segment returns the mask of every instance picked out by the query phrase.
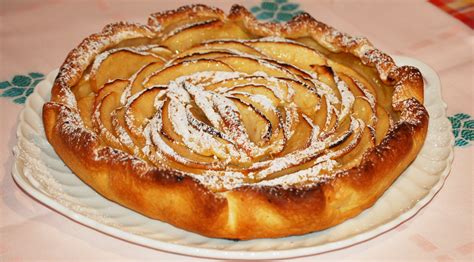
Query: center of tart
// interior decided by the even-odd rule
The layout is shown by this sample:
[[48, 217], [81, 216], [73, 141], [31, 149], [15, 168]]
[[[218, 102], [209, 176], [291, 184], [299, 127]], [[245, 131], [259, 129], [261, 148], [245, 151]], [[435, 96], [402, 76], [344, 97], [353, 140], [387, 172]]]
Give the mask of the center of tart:
[[162, 46], [152, 45], [111, 49], [97, 56], [87, 75], [74, 91], [84, 123], [99, 134], [105, 145], [129, 152], [155, 165], [187, 173], [217, 192], [247, 184], [282, 185], [304, 184], [326, 178], [326, 174], [350, 168], [358, 164], [367, 149], [379, 143], [389, 129], [391, 118], [386, 105], [380, 103], [389, 95], [381, 92], [369, 78], [346, 66], [330, 59], [313, 48], [299, 42], [278, 38], [263, 38], [254, 40], [215, 40], [200, 44], [184, 51], [174, 53]]

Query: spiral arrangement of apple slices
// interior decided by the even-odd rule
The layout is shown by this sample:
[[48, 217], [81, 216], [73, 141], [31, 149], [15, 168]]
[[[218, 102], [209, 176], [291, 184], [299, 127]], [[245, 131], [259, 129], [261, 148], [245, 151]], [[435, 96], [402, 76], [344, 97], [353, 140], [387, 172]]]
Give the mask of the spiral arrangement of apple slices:
[[357, 72], [326, 57], [314, 49], [301, 43], [281, 38], [272, 37], [249, 40], [212, 40], [175, 53], [160, 45], [147, 45], [135, 47], [121, 47], [105, 51], [96, 57], [89, 71], [73, 89], [84, 124], [98, 135], [105, 145], [134, 154], [154, 165], [183, 172], [194, 177], [213, 191], [224, 191], [247, 184], [276, 185], [304, 185], [327, 177], [339, 170], [347, 169], [357, 165], [368, 148], [380, 143], [390, 127], [391, 115], [379, 101], [381, 95], [373, 83]]

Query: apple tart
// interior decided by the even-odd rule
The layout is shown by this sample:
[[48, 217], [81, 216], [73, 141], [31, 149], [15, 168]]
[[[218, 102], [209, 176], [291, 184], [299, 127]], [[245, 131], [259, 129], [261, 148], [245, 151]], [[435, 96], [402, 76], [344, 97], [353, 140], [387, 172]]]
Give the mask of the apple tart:
[[151, 15], [147, 25], [120, 22], [106, 26], [102, 32], [91, 35], [70, 52], [61, 68], [53, 86], [51, 100], [42, 108], [46, 136], [58, 154], [77, 176], [104, 197], [147, 216], [205, 236], [234, 239], [249, 239], [298, 235], [328, 228], [355, 216], [372, 205], [415, 158], [425, 139], [429, 117], [423, 105], [423, 77], [416, 68], [408, 66], [397, 67], [391, 58], [374, 47], [367, 39], [348, 36], [304, 13], [284, 24], [259, 22], [242, 6], [234, 5], [228, 15], [218, 9], [199, 4]]

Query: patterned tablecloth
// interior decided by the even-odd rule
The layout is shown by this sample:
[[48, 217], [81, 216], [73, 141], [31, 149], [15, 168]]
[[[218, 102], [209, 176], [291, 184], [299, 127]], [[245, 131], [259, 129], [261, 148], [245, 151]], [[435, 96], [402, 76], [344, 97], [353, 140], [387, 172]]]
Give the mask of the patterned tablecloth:
[[[304, 9], [316, 18], [350, 34], [366, 36], [379, 48], [391, 54], [409, 56], [419, 59], [434, 68], [441, 78], [443, 97], [448, 105], [448, 112], [456, 139], [455, 158], [451, 172], [444, 186], [431, 202], [414, 217], [392, 230], [371, 240], [341, 250], [296, 259], [301, 261], [328, 260], [397, 260], [401, 259], [450, 261], [455, 260], [472, 261], [474, 248], [473, 231], [473, 182], [474, 122], [473, 116], [474, 64], [474, 37], [472, 29], [473, 13], [472, 1], [438, 1], [390, 0], [383, 1], [373, 0], [327, 0], [321, 1], [307, 0], [264, 0], [263, 2], [253, 1], [240, 1], [262, 20], [285, 21]], [[68, 260], [72, 258], [84, 260], [145, 260], [202, 260], [146, 248], [111, 237], [72, 221], [46, 207], [23, 192], [12, 180], [11, 171], [13, 160], [12, 149], [16, 142], [15, 135], [18, 115], [26, 98], [47, 73], [60, 65], [68, 52], [90, 33], [99, 31], [105, 24], [120, 20], [144, 22], [148, 14], [155, 11], [175, 8], [181, 5], [195, 2], [206, 3], [228, 10], [234, 1], [182, 1], [178, 0], [132, 1], [92, 0], [70, 1], [60, 0], [24, 1], [0, 0], [0, 165], [0, 261], [37, 259], [44, 260]]]

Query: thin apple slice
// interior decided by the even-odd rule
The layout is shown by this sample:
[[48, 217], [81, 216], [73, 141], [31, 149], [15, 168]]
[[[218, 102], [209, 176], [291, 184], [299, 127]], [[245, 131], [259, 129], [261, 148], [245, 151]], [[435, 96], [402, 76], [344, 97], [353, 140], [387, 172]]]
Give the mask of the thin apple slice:
[[293, 134], [290, 138], [286, 143], [284, 149], [276, 157], [281, 157], [286, 155], [292, 152], [306, 148], [310, 140], [311, 136], [312, 128], [310, 124], [303, 118], [300, 111], [298, 114], [298, 119]]
[[123, 146], [119, 139], [115, 135], [114, 127], [113, 127], [111, 115], [114, 110], [120, 106], [120, 95], [116, 92], [111, 92], [103, 96], [101, 100], [97, 102], [94, 112], [92, 120], [94, 129], [96, 132], [105, 143], [115, 148], [123, 150]]
[[206, 156], [198, 154], [191, 150], [186, 146], [181, 143], [173, 142], [170, 141], [165, 138], [163, 138], [165, 142], [178, 155], [187, 160], [183, 162], [181, 159], [176, 157], [177, 156], [172, 154], [167, 156], [168, 158], [180, 163], [185, 164], [191, 167], [203, 169], [218, 170], [223, 170], [223, 164], [217, 159], [211, 156]]
[[76, 100], [78, 100], [84, 97], [86, 97], [93, 94], [94, 92], [89, 82], [90, 81], [81, 81], [80, 83], [71, 88], [71, 90], [76, 98]]
[[247, 76], [231, 79], [229, 79], [211, 84], [204, 86], [204, 89], [208, 91], [226, 92], [240, 87], [244, 87], [249, 85], [264, 86], [274, 94], [280, 101], [282, 103], [288, 102], [289, 100], [288, 86], [286, 84], [285, 79], [276, 79], [278, 78], [271, 79], [261, 76]]
[[259, 146], [263, 146], [265, 140], [268, 140], [272, 133], [272, 125], [269, 119], [265, 118], [267, 117], [253, 105], [247, 101], [246, 97], [238, 95], [229, 98], [233, 101], [239, 112], [242, 123], [251, 141]]
[[278, 110], [280, 112], [282, 120], [280, 122], [283, 130], [284, 136], [285, 141], [287, 141], [295, 134], [296, 128], [299, 123], [299, 115], [298, 110], [295, 104], [293, 103], [285, 107], [279, 107]]
[[[377, 99], [386, 97], [386, 95], [383, 89], [384, 88], [379, 88], [371, 84], [370, 81], [365, 78], [363, 74], [361, 74], [350, 68], [346, 66], [331, 60], [329, 62], [328, 60], [328, 65], [336, 72], [345, 74], [347, 76], [351, 77], [353, 81], [357, 81], [361, 83], [364, 88], [369, 92]], [[385, 102], [390, 103], [390, 101], [384, 101], [385, 104]]]
[[207, 117], [198, 106], [194, 105], [186, 108], [187, 110], [186, 112], [186, 116], [190, 125], [191, 125], [198, 130], [200, 130], [220, 139], [224, 139], [226, 138], [224, 134], [219, 130], [214, 127]]
[[362, 96], [366, 95], [364, 93], [355, 82], [352, 78], [342, 73], [337, 72], [338, 77], [347, 84], [348, 87], [351, 92], [354, 96]]
[[324, 129], [324, 133], [329, 135], [333, 134], [336, 130], [337, 126], [341, 121], [338, 119], [336, 111], [335, 112], [334, 108], [332, 108], [328, 111], [327, 115], [326, 124]]
[[185, 61], [190, 61], [200, 59], [213, 59], [221, 57], [228, 56], [236, 55], [236, 54], [229, 51], [219, 50], [199, 50], [201, 51], [192, 52], [187, 54], [183, 54], [183, 53], [176, 57], [172, 62], [175, 63], [179, 63]]
[[126, 127], [125, 116], [126, 108], [122, 106], [117, 108], [112, 111], [111, 116], [112, 123], [114, 134], [120, 142], [129, 153], [140, 157], [146, 159], [140, 148], [144, 146], [144, 144], [140, 144], [139, 141], [135, 141], [132, 137], [128, 131]]
[[319, 105], [318, 103], [319, 108], [313, 113], [315, 114], [310, 115], [311, 119], [315, 122], [313, 123], [318, 126], [323, 132], [327, 132], [329, 127], [327, 125], [329, 110], [328, 105], [329, 107], [327, 100], [325, 96], [320, 97]]
[[189, 49], [189, 51], [194, 51], [203, 49], [222, 50], [226, 50], [237, 51], [246, 54], [254, 56], [262, 56], [262, 54], [255, 49], [242, 42], [234, 40], [216, 40], [212, 41], [209, 41]]
[[161, 70], [152, 75], [147, 79], [145, 80], [144, 85], [146, 88], [155, 85], [167, 85], [171, 81], [181, 76], [190, 75], [200, 72], [207, 71], [218, 71], [233, 72], [232, 68], [226, 64], [217, 60], [207, 59], [201, 59], [193, 61], [187, 61], [172, 65]]
[[[165, 122], [165, 118], [168, 118], [168, 114], [163, 111], [165, 103], [165, 101], [161, 101], [161, 106], [158, 107], [154, 117], [150, 121], [149, 126], [145, 128], [151, 137], [154, 145], [155, 145], [153, 151], [158, 152], [164, 156], [171, 162], [176, 162], [180, 166], [184, 165], [192, 168], [214, 170], [223, 170], [223, 163], [217, 160], [213, 157], [205, 156], [197, 154], [184, 145], [180, 141], [182, 140], [177, 133], [173, 134], [174, 132], [171, 121]], [[162, 134], [167, 131], [163, 130], [164, 127], [168, 130], [169, 135], [177, 137], [178, 139], [174, 141], [169, 140]], [[169, 101], [168, 106], [169, 108]]]
[[315, 114], [318, 110], [321, 104], [321, 100], [315, 90], [312, 90], [307, 87], [296, 81], [287, 81], [288, 88], [293, 89], [294, 94], [293, 101], [304, 114], [313, 118], [317, 114]]
[[272, 161], [260, 163], [256, 164], [256, 166], [264, 166], [264, 168], [258, 171], [255, 176], [258, 181], [273, 179], [277, 178], [284, 174], [286, 174], [286, 170], [296, 167], [297, 170], [300, 166], [316, 158], [324, 152], [327, 146], [327, 142], [321, 141], [319, 138], [320, 129], [310, 120], [311, 119], [303, 114], [303, 118], [311, 127], [311, 133], [310, 138], [306, 146], [302, 149], [295, 151], [283, 156], [272, 160]]
[[[333, 144], [337, 144], [337, 146], [331, 146], [330, 150], [331, 150], [334, 159], [342, 157], [350, 153], [353, 149], [357, 147], [361, 141], [365, 130], [367, 131], [370, 139], [372, 139], [370, 130], [366, 127], [362, 121], [351, 117], [350, 120], [350, 126], [348, 131], [342, 133], [338, 133], [341, 135], [336, 136], [336, 140], [334, 140]], [[342, 143], [339, 143], [342, 137], [343, 141]]]
[[254, 48], [263, 54], [278, 61], [282, 61], [296, 66], [304, 70], [311, 70], [311, 65], [325, 65], [326, 61], [325, 57], [313, 49], [307, 47], [300, 44], [286, 41], [282, 42], [274, 41], [267, 41], [262, 40], [258, 41], [249, 41], [245, 43]]
[[361, 120], [367, 125], [373, 127], [374, 127], [375, 123], [375, 113], [366, 97], [361, 96], [357, 96], [355, 99], [352, 110], [353, 110], [353, 116]]
[[144, 89], [143, 83], [148, 77], [162, 69], [164, 65], [164, 61], [158, 61], [149, 64], [141, 68], [131, 79], [131, 84], [130, 95], [132, 96], [137, 93]]
[[89, 96], [84, 97], [80, 98], [77, 102], [77, 105], [79, 112], [84, 124], [87, 128], [92, 128], [92, 116], [95, 97], [91, 95]]
[[143, 131], [144, 127], [148, 120], [154, 115], [156, 111], [155, 107], [150, 105], [155, 104], [155, 100], [159, 94], [164, 92], [162, 87], [153, 87], [146, 90], [139, 94], [134, 100], [130, 102], [126, 110], [125, 115], [125, 119], [126, 127], [131, 136], [136, 140], [140, 141], [140, 145], [145, 143], [145, 138], [143, 135]]
[[[176, 86], [168, 89], [168, 99], [164, 102], [163, 113], [163, 129], [168, 135], [174, 139], [174, 143], [182, 144], [188, 148], [188, 150], [192, 152], [191, 156], [195, 154], [208, 157], [212, 156], [222, 159], [228, 159], [230, 149], [228, 144], [216, 137], [195, 128], [189, 121], [188, 114], [190, 105], [190, 97], [185, 84], [184, 86]], [[187, 87], [192, 90], [189, 92], [195, 94], [193, 87], [197, 89], [199, 88], [192, 86]]]
[[[243, 150], [247, 155], [253, 158], [257, 158], [263, 156], [268, 152], [272, 150], [272, 148], [259, 148], [251, 141], [241, 118], [243, 114], [240, 113], [236, 102], [235, 104], [232, 100], [221, 95], [213, 95], [212, 98], [212, 102], [217, 112], [220, 116], [222, 120], [221, 125], [222, 130], [233, 142], [237, 149]], [[245, 110], [242, 107], [241, 110]]]
[[[243, 103], [248, 105], [260, 115], [261, 114], [268, 122], [268, 128], [265, 133], [261, 136], [259, 141], [252, 141], [262, 148], [270, 147], [269, 153], [273, 155], [277, 154], [283, 150], [286, 138], [283, 128], [283, 123], [284, 119], [282, 114], [278, 108], [278, 104], [275, 104], [265, 96], [261, 94], [252, 94], [244, 92], [229, 92], [232, 96], [237, 98]], [[241, 111], [242, 120], [249, 116], [244, 114], [245, 112]], [[251, 125], [256, 125], [257, 123], [250, 118]], [[247, 129], [247, 131], [252, 138], [252, 130]]]
[[351, 149], [348, 153], [339, 158], [337, 162], [342, 163], [341, 169], [348, 169], [358, 165], [360, 162], [364, 154], [367, 150], [375, 145], [373, 141], [372, 133], [367, 126], [363, 130], [362, 134], [360, 136], [359, 141], [356, 146]]
[[349, 138], [353, 138], [354, 131], [355, 133], [360, 125], [358, 121], [351, 117], [347, 116], [342, 119], [334, 132], [327, 135], [328, 138], [331, 142], [329, 148], [333, 151], [338, 151], [345, 147], [350, 143]]
[[274, 64], [278, 66], [287, 70], [299, 78], [297, 79], [311, 85], [314, 84], [309, 80], [313, 78], [313, 75], [310, 74], [294, 66], [294, 65], [271, 59], [265, 58], [263, 60], [272, 64]]
[[115, 92], [119, 94], [122, 94], [124, 90], [129, 84], [130, 82], [127, 80], [117, 79], [113, 81], [105, 84], [99, 91], [96, 96], [94, 106], [97, 106], [104, 98], [104, 97], [113, 92]]
[[377, 120], [375, 128], [376, 145], [380, 144], [389, 130], [390, 128], [390, 123], [391, 121], [390, 116], [387, 112], [382, 106], [378, 105], [377, 104], [376, 111]]
[[221, 144], [220, 148], [224, 148], [225, 154], [222, 154], [222, 149], [215, 148], [218, 150], [212, 150], [214, 155], [224, 161], [229, 162], [229, 165], [244, 166], [250, 166], [250, 158], [246, 157], [242, 152], [238, 152], [233, 144], [231, 139], [221, 131], [215, 128], [214, 128], [207, 118], [205, 122], [199, 120], [207, 117], [196, 117], [196, 115], [200, 115], [204, 113], [195, 106], [189, 106], [186, 113], [189, 124], [199, 132], [204, 132], [205, 134], [203, 136], [209, 135], [213, 137], [213, 141], [211, 143], [217, 142]]
[[[341, 95], [339, 90], [334, 80], [334, 74], [331, 68], [327, 66], [312, 65], [312, 69], [317, 73], [318, 77], [318, 80], [330, 87], [332, 91], [332, 93], [340, 102], [341, 100]], [[336, 105], [337, 110], [340, 110], [340, 104]]]
[[262, 96], [271, 101], [271, 102], [275, 107], [279, 106], [281, 101], [275, 95], [273, 91], [266, 86], [265, 85], [257, 84], [250, 84], [246, 85], [237, 85], [233, 88], [227, 92], [228, 94], [239, 93], [244, 93], [252, 95], [258, 95]]
[[231, 38], [244, 39], [249, 37], [240, 27], [233, 23], [225, 23], [217, 19], [208, 20], [188, 25], [176, 29], [167, 34], [164, 38], [162, 44], [174, 51], [181, 51], [186, 50], [193, 46], [208, 40], [215, 39], [229, 39]]
[[[212, 157], [199, 155], [193, 152], [186, 146], [180, 143], [172, 142], [168, 140], [164, 137], [160, 136], [163, 142], [160, 142], [155, 149], [159, 150], [171, 161], [177, 162], [178, 164], [185, 165], [192, 169], [220, 170], [224, 169], [222, 162], [219, 161]], [[165, 149], [166, 146], [169, 149]]]
[[159, 57], [150, 53], [139, 51], [135, 51], [132, 49], [116, 49], [103, 53], [96, 57], [90, 73], [90, 82], [92, 90], [96, 93], [106, 82], [117, 79], [127, 79], [135, 73], [139, 69], [145, 65], [153, 62], [162, 61]]
[[174, 54], [172, 51], [167, 48], [163, 46], [155, 45], [154, 45], [147, 49], [147, 51], [156, 55], [162, 58], [163, 61], [167, 61], [167, 60], [171, 59]]
[[164, 102], [162, 110], [162, 130], [161, 132], [164, 137], [168, 140], [179, 143], [179, 142], [183, 142], [180, 136], [173, 130], [173, 127], [171, 121], [168, 116], [169, 114], [169, 103], [170, 103], [169, 99], [165, 99]]
[[270, 63], [263, 60], [253, 59], [255, 58], [245, 57], [229, 56], [227, 57], [223, 57], [216, 59], [226, 64], [236, 71], [245, 73], [249, 74], [253, 74], [256, 72], [265, 72], [268, 76], [293, 78], [294, 76], [293, 74], [284, 68]]

